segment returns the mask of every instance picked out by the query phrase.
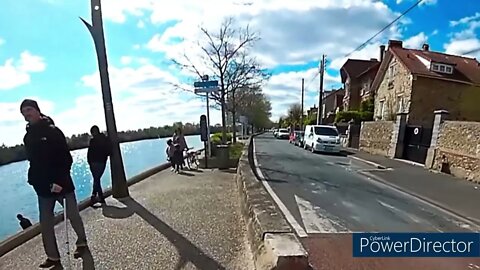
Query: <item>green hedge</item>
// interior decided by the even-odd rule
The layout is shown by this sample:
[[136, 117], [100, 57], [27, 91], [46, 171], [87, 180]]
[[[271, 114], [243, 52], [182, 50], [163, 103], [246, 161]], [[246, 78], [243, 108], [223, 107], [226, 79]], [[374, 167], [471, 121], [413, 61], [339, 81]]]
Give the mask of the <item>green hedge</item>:
[[[219, 133], [215, 133], [211, 135], [211, 140], [212, 144], [221, 144], [222, 140], [222, 134], [220, 131]], [[231, 141], [233, 137], [232, 133], [227, 133], [227, 142]]]
[[366, 112], [352, 111], [341, 111], [343, 112], [338, 112], [336, 115], [335, 122], [339, 123], [340, 122], [348, 122], [353, 119], [355, 123], [359, 123], [363, 121], [372, 121], [373, 119], [373, 112], [365, 111]]
[[229, 152], [230, 159], [239, 159], [242, 153], [244, 146], [244, 144], [242, 143], [236, 142], [238, 143], [232, 144], [230, 145]]

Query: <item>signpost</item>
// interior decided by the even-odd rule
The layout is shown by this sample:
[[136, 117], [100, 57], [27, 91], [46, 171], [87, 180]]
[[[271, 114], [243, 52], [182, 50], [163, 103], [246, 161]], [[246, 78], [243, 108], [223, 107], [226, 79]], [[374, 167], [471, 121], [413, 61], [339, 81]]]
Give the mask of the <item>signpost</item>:
[[194, 86], [195, 88], [194, 90], [195, 94], [199, 94], [204, 93], [206, 94], [206, 99], [207, 113], [206, 117], [207, 135], [207, 146], [206, 151], [207, 151], [206, 155], [210, 156], [211, 154], [210, 132], [210, 125], [209, 104], [209, 94], [214, 92], [219, 91], [218, 85], [218, 81], [214, 80], [215, 81], [209, 81], [209, 79], [208, 75], [204, 75], [201, 82], [194, 82]]
[[[200, 125], [201, 141], [205, 142], [204, 143], [204, 149], [208, 149], [208, 147], [207, 145], [209, 141], [208, 127], [207, 122], [207, 118], [205, 115], [201, 115], [200, 118]], [[208, 155], [206, 152], [205, 157], [205, 167], [208, 168]]]

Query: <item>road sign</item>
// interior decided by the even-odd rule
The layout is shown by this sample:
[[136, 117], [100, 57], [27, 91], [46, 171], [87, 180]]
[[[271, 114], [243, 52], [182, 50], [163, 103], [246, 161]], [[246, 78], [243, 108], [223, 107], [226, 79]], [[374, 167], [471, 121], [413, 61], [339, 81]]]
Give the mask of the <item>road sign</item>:
[[194, 87], [197, 88], [207, 88], [218, 87], [218, 81], [203, 81], [201, 82], [194, 82]]
[[209, 93], [216, 92], [220, 89], [217, 87], [212, 87], [210, 88], [195, 88], [194, 91], [195, 94], [204, 93]]

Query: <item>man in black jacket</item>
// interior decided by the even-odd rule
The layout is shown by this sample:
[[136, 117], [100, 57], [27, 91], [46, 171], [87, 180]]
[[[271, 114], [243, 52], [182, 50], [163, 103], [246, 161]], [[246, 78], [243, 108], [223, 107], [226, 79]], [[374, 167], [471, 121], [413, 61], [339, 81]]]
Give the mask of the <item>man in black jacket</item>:
[[87, 156], [88, 163], [93, 177], [93, 190], [91, 198], [92, 203], [95, 203], [98, 195], [99, 202], [103, 204], [105, 203], [104, 197], [101, 185], [101, 178], [105, 170], [108, 157], [111, 153], [111, 146], [110, 142], [106, 136], [102, 132], [101, 134], [98, 126], [92, 126], [90, 131], [93, 137], [90, 141]]
[[26, 128], [27, 132], [24, 138], [24, 143], [27, 156], [29, 162], [28, 179], [28, 183], [32, 185], [38, 197], [39, 215], [43, 243], [47, 258], [40, 266], [42, 268], [49, 268], [53, 266], [59, 266], [61, 262], [55, 235], [54, 226], [54, 207], [56, 202], [63, 204], [64, 197], [67, 203], [66, 212], [73, 228], [77, 235], [76, 248], [74, 255], [75, 258], [79, 258], [87, 248], [87, 241], [83, 222], [80, 216], [76, 200], [74, 183], [71, 177], [70, 172], [73, 161], [63, 132], [55, 126], [52, 119], [42, 114], [36, 101], [27, 99], [21, 103], [20, 110], [25, 119], [28, 123]]

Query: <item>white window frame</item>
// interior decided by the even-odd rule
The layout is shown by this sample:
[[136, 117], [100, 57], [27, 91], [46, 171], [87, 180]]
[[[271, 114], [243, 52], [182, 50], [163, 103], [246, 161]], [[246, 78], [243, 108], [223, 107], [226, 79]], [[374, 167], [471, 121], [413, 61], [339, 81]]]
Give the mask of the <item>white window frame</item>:
[[402, 113], [404, 109], [403, 95], [398, 95], [397, 98], [397, 113]]
[[382, 119], [384, 119], [385, 107], [385, 99], [379, 101], [380, 105], [380, 114], [379, 112], [380, 119], [384, 120]]
[[448, 74], [453, 74], [453, 66], [446, 64], [436, 63], [432, 63], [431, 68], [431, 70], [436, 72]]

